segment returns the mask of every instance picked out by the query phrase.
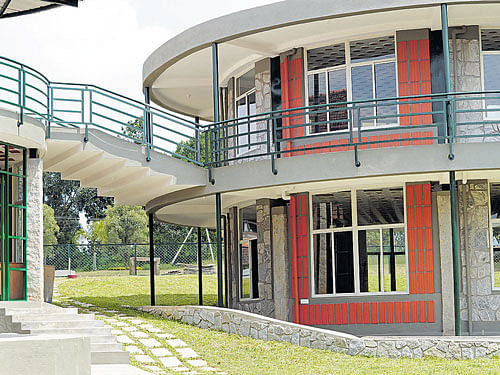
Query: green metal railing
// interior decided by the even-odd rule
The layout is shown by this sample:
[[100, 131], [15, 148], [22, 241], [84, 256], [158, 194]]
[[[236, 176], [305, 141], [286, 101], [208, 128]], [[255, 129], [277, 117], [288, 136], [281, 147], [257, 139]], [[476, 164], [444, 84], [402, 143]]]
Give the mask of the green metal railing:
[[484, 142], [500, 136], [500, 91], [448, 93], [375, 99], [316, 105], [284, 109], [201, 125], [183, 117], [126, 97], [93, 85], [52, 82], [36, 70], [6, 58], [0, 58], [0, 105], [19, 111], [19, 127], [26, 115], [35, 118], [44, 124], [49, 139], [54, 128], [77, 128], [83, 130], [85, 141], [89, 136], [89, 129], [97, 129], [142, 146], [147, 160], [151, 160], [151, 151], [155, 150], [209, 169], [215, 168], [245, 159], [270, 159], [273, 173], [277, 174], [276, 159], [295, 155], [336, 151], [352, 151], [355, 165], [361, 166], [360, 149], [442, 143], [449, 146], [449, 158], [453, 159], [453, 145], [458, 142]]

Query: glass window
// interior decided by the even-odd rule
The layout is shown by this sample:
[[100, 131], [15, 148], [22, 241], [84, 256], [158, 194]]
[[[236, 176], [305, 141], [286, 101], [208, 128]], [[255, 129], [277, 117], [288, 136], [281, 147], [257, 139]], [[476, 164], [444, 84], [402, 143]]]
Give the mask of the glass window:
[[253, 299], [258, 298], [258, 265], [257, 242], [257, 229], [256, 206], [253, 205], [240, 210], [240, 246], [239, 253], [240, 275], [240, 299]]
[[238, 78], [236, 80], [236, 89], [237, 95], [238, 97], [250, 91], [255, 88], [255, 69], [252, 69]]
[[352, 226], [351, 203], [351, 194], [349, 190], [345, 192], [340, 192], [332, 194], [316, 195], [312, 197], [313, 217], [313, 229], [322, 229], [348, 227]]
[[321, 69], [343, 65], [345, 64], [345, 43], [340, 44], [312, 49], [307, 51], [307, 60], [308, 64], [307, 67], [309, 71]]
[[[328, 103], [342, 103], [348, 100], [347, 94], [346, 73], [345, 67], [344, 69], [339, 69], [328, 72]], [[343, 121], [348, 119], [348, 113], [345, 105], [328, 106], [329, 112], [329, 130], [331, 131], [347, 129], [348, 125], [347, 121]]]
[[[310, 106], [314, 106], [327, 103], [326, 88], [326, 73], [321, 73], [317, 74], [313, 74], [308, 76], [308, 82], [309, 104]], [[327, 114], [324, 107], [320, 107], [314, 109], [310, 111], [309, 118], [311, 124], [312, 132], [315, 133], [327, 131], [327, 126], [326, 122], [327, 118]]]
[[[236, 99], [236, 111], [238, 119], [239, 118], [256, 115], [255, 75], [255, 70], [253, 69], [236, 79], [236, 91], [238, 95]], [[254, 147], [257, 141], [256, 126], [257, 123], [255, 118], [239, 120], [235, 126], [237, 134], [237, 155], [248, 151]]]
[[500, 288], [500, 184], [490, 184], [490, 200], [491, 212], [492, 234], [492, 241], [491, 245], [493, 268], [493, 284], [495, 288]]
[[[354, 278], [356, 267], [359, 272], [359, 293], [400, 292], [407, 291], [407, 270], [406, 237], [404, 215], [403, 188], [387, 188], [376, 190], [362, 190], [312, 196], [314, 281], [315, 294], [330, 294], [355, 293]], [[358, 207], [355, 215], [353, 216], [351, 204], [351, 195], [353, 195]], [[358, 239], [357, 244], [352, 243], [355, 232]], [[354, 255], [357, 251], [358, 261], [354, 264]]]
[[358, 225], [378, 225], [389, 224], [404, 223], [404, 211], [403, 188], [384, 188], [386, 189], [372, 190], [361, 190], [357, 191]]

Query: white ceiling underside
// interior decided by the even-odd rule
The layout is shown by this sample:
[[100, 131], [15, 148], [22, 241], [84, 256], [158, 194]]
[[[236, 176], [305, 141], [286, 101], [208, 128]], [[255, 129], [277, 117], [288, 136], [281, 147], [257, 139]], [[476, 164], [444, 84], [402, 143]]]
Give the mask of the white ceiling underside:
[[[390, 11], [303, 23], [260, 32], [224, 42], [219, 45], [219, 71], [221, 86], [226, 85], [229, 78], [244, 72], [256, 62], [264, 58], [277, 56], [281, 53], [297, 47], [311, 48], [347, 40], [354, 40], [372, 36], [394, 34], [396, 30], [407, 30], [423, 28], [441, 29], [441, 21], [440, 6]], [[211, 48], [207, 47], [186, 56], [176, 62], [161, 73], [152, 85], [153, 96], [159, 104], [175, 111], [205, 119], [211, 119], [213, 114], [212, 89], [212, 63]], [[449, 5], [448, 10], [450, 26], [471, 25], [479, 25], [483, 27], [500, 27], [500, 4], [464, 4], [462, 5]]]

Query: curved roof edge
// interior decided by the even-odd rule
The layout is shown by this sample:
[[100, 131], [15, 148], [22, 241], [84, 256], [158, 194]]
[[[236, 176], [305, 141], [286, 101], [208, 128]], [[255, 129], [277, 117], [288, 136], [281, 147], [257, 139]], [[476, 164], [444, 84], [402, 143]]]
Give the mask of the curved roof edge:
[[472, 0], [455, 0], [451, 1], [441, 0], [353, 0], [349, 1], [339, 0], [310, 0], [306, 2], [301, 0], [287, 0], [233, 13], [213, 19], [192, 27], [174, 37], [163, 44], [148, 57], [143, 66], [143, 87], [150, 86], [155, 79], [170, 66], [184, 57], [209, 46], [214, 42], [223, 42], [267, 30], [297, 24], [332, 18], [406, 8], [413, 8], [439, 5], [443, 3], [450, 4], [483, 3], [498, 3], [498, 1]]

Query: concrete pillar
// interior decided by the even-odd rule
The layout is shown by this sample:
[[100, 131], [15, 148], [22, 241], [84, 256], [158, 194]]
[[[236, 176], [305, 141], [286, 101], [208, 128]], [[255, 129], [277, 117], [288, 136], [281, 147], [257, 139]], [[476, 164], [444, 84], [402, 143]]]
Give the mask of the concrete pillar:
[[281, 320], [288, 321], [290, 316], [289, 301], [290, 292], [289, 267], [288, 235], [287, 230], [288, 226], [287, 219], [287, 208], [283, 206], [272, 208], [272, 246], [273, 274], [274, 310], [275, 318]]
[[27, 255], [27, 299], [30, 301], [43, 301], [44, 282], [43, 273], [43, 172], [43, 161], [40, 159], [28, 159], [26, 172], [27, 180]]
[[451, 220], [450, 195], [448, 191], [437, 192], [438, 222], [439, 228], [440, 258], [441, 280], [442, 302], [442, 311], [443, 335], [454, 335], [455, 331], [454, 322], [453, 267], [452, 250]]

